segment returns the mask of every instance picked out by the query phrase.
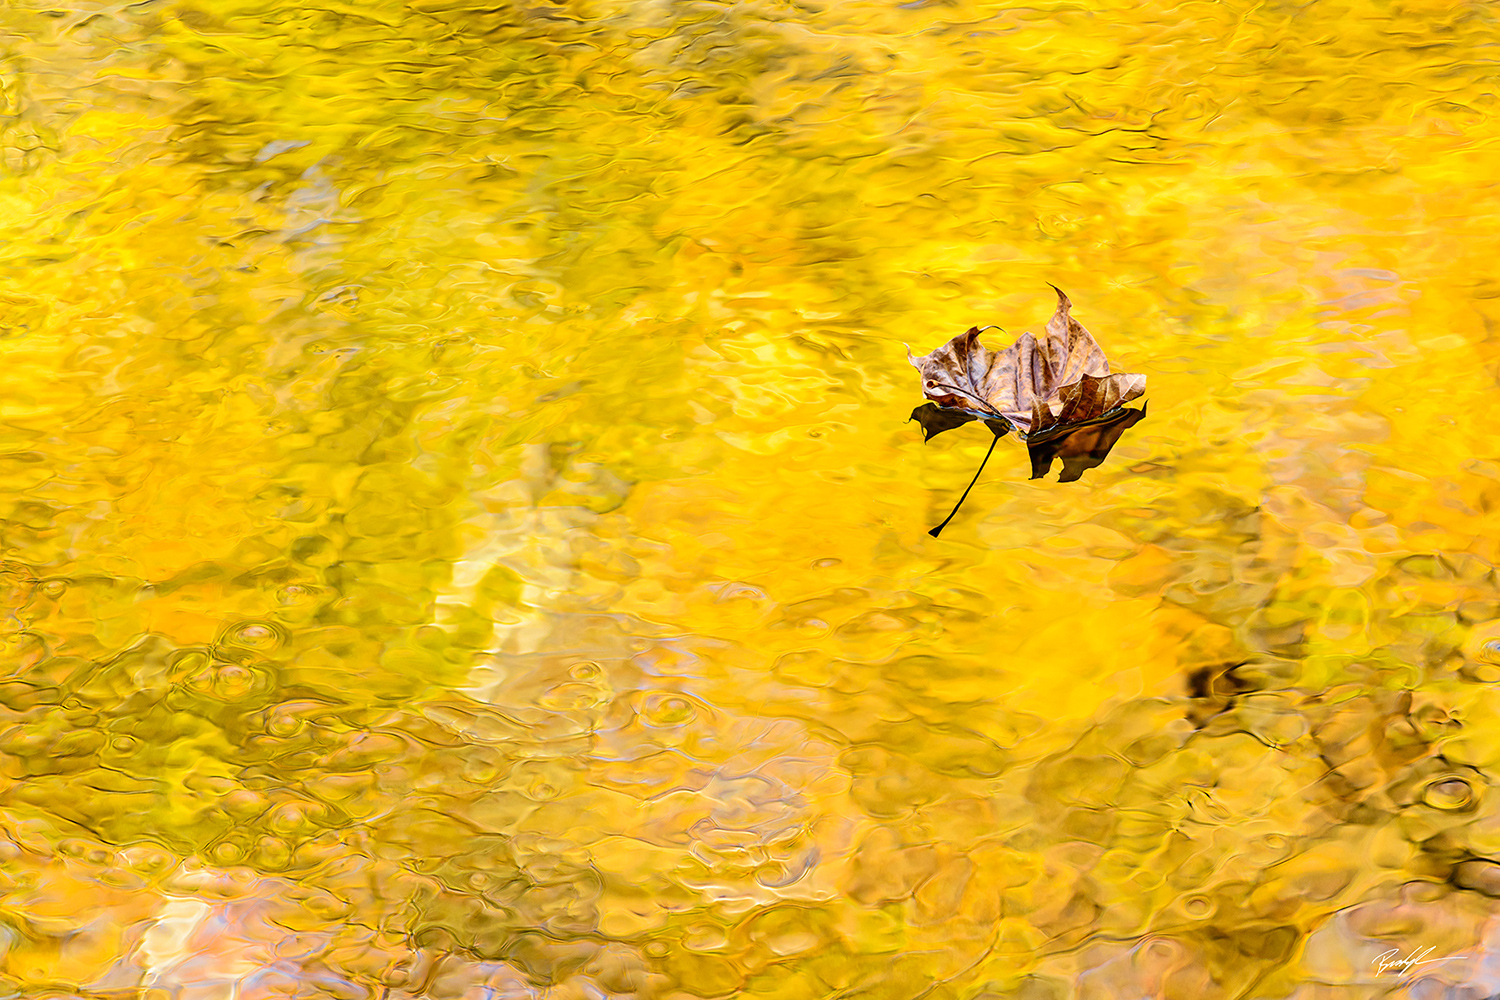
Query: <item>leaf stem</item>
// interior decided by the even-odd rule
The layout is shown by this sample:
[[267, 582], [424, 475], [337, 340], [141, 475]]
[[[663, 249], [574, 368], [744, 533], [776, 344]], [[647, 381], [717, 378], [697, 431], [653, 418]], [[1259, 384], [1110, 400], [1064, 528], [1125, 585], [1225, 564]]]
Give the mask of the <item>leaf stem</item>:
[[978, 479], [999, 438], [995, 437], [991, 442], [989, 449], [970, 483], [952, 511], [944, 521], [929, 531], [930, 535], [935, 538], [939, 536], [941, 532], [954, 517]]

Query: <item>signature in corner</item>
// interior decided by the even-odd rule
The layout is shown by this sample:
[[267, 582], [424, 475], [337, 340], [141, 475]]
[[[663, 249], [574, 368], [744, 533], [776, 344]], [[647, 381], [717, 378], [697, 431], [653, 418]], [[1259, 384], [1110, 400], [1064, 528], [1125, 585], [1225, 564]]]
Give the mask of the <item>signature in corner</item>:
[[1417, 966], [1467, 958], [1462, 955], [1453, 955], [1440, 958], [1428, 958], [1436, 950], [1433, 946], [1419, 951], [1414, 950], [1410, 955], [1402, 958], [1399, 948], [1393, 948], [1375, 957], [1374, 962], [1378, 974], [1384, 975], [1388, 972], [1397, 970], [1404, 976]]

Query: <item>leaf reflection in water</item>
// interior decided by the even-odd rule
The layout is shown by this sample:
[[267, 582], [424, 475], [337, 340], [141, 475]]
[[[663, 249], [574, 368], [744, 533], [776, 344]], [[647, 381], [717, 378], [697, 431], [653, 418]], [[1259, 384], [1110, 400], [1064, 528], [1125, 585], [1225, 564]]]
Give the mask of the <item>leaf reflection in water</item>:
[[1032, 480], [1042, 478], [1050, 472], [1054, 460], [1061, 457], [1064, 467], [1058, 478], [1059, 482], [1076, 482], [1084, 471], [1100, 466], [1126, 430], [1140, 422], [1146, 416], [1146, 406], [1139, 409], [1129, 408], [1119, 410], [1097, 421], [1063, 428], [1026, 440], [1032, 463]]
[[[1145, 418], [1146, 408], [1143, 404], [1141, 409], [1117, 408], [1096, 419], [1056, 427], [1025, 439], [1031, 459], [1033, 480], [1047, 476], [1058, 457], [1064, 462], [1058, 482], [1075, 482], [1087, 471], [1102, 464], [1125, 431]], [[967, 412], [926, 403], [915, 408], [909, 419], [919, 422], [927, 442], [939, 434], [982, 418]], [[936, 538], [956, 514], [976, 482], [994, 447], [993, 441], [974, 477], [947, 518], [928, 533]], [[997, 441], [1011, 430], [1011, 425], [1003, 419], [983, 419]]]

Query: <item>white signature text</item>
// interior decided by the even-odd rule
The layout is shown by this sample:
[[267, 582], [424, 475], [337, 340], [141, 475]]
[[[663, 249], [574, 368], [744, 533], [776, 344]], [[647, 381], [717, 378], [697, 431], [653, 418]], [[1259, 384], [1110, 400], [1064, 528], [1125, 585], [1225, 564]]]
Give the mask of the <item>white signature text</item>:
[[1433, 946], [1422, 950], [1413, 950], [1410, 955], [1402, 957], [1400, 948], [1393, 948], [1375, 957], [1374, 962], [1378, 974], [1382, 975], [1397, 970], [1402, 977], [1418, 966], [1439, 963], [1463, 958], [1467, 956], [1455, 955], [1438, 958], [1428, 958], [1436, 950]]

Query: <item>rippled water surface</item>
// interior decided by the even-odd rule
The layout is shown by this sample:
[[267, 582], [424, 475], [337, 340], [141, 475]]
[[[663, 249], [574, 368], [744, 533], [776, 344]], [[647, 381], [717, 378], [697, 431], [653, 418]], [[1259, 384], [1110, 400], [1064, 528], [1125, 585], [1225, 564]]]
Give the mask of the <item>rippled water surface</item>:
[[[1490, 996], [1500, 986], [1500, 669], [1500, 318], [1498, 13], [1479, 0], [1127, 2], [564, 0], [163, 0], [55, 5], [19, 0], [0, 12], [0, 564], [4, 601], [0, 710], [0, 997], [225, 1000], [282, 998], [1178, 1000]], [[931, 538], [992, 439], [977, 423], [926, 444], [908, 416], [922, 394], [903, 345], [925, 353], [971, 325], [1039, 331], [1053, 304], [1055, 282], [1119, 369], [1148, 375], [1149, 414], [1080, 482], [1030, 481], [1025, 448], [1007, 438], [943, 538]]]

